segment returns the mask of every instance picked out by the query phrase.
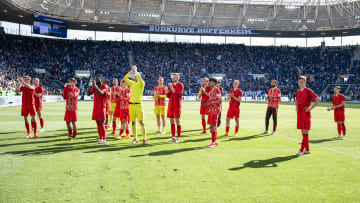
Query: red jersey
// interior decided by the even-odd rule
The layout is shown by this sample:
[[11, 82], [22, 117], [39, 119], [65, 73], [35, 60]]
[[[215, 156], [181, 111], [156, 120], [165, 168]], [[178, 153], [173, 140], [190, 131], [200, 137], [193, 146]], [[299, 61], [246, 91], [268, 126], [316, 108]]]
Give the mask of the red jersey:
[[120, 90], [120, 87], [118, 86], [116, 87], [115, 86], [111, 87], [110, 95], [111, 93], [110, 102], [112, 103], [116, 103], [117, 101], [116, 97], [114, 93], [117, 92], [121, 91]]
[[168, 109], [170, 109], [174, 111], [177, 110], [181, 110], [182, 103], [182, 99], [184, 87], [182, 83], [178, 82], [179, 83], [173, 84], [173, 87], [175, 91], [174, 93], [170, 87], [168, 92], [167, 97], [169, 98]]
[[306, 87], [303, 91], [299, 90], [297, 90], [296, 94], [296, 98], [298, 113], [300, 115], [306, 115], [304, 116], [309, 117], [311, 116], [310, 112], [305, 112], [305, 107], [310, 107], [311, 103], [311, 101], [317, 98], [318, 97], [311, 89], [307, 88]]
[[277, 108], [278, 108], [280, 100], [281, 100], [281, 92], [279, 88], [270, 88], [268, 91], [267, 100], [268, 98], [268, 107]]
[[[160, 95], [166, 95], [165, 90], [165, 86], [158, 86], [154, 88], [154, 95], [157, 91]], [[155, 100], [155, 106], [166, 106], [166, 98], [158, 98], [156, 99]]]
[[74, 87], [70, 87], [68, 86], [63, 89], [62, 97], [66, 100], [66, 110], [69, 111], [74, 111], [78, 110], [77, 101], [78, 97], [80, 92], [78, 88]]
[[120, 94], [121, 98], [119, 98], [119, 101], [120, 109], [129, 109], [130, 92], [130, 88], [128, 88], [120, 90]]
[[[340, 105], [343, 102], [345, 102], [345, 96], [343, 94], [339, 94], [336, 96], [335, 94], [333, 97], [332, 102], [334, 106]], [[344, 106], [334, 109], [334, 112], [337, 113], [344, 112], [345, 110], [345, 106]]]
[[219, 114], [221, 110], [221, 92], [219, 88], [215, 87], [211, 89], [209, 93], [209, 98], [207, 102], [208, 106], [208, 113], [211, 114]]
[[[22, 106], [29, 107], [34, 106], [35, 104], [35, 100], [34, 95], [35, 89], [30, 89], [25, 86], [21, 86], [20, 89], [23, 93], [22, 94]], [[31, 85], [29, 85], [33, 87], [35, 86]]]
[[105, 112], [106, 102], [107, 92], [107, 88], [105, 84], [103, 84], [98, 88], [101, 90], [105, 90], [105, 93], [101, 95], [99, 95], [95, 87], [92, 87], [91, 91], [94, 93], [94, 99], [93, 112]]
[[43, 88], [39, 86], [35, 88], [35, 93], [40, 94], [42, 95], [40, 97], [34, 96], [35, 100], [35, 106], [40, 107], [42, 107], [43, 93]]
[[[235, 100], [236, 99], [231, 98], [229, 104], [230, 102], [229, 107], [231, 109], [238, 109], [240, 105], [240, 102]], [[240, 98], [242, 97], [242, 91], [239, 89], [233, 89], [228, 93], [233, 93], [235, 97]]]
[[110, 106], [111, 92], [111, 88], [107, 85], [105, 83], [106, 89], [106, 105], [109, 106]]
[[[206, 102], [209, 98], [206, 94], [202, 94], [201, 101], [202, 104], [206, 103]], [[205, 86], [207, 87], [202, 87], [204, 88], [206, 93], [209, 93], [210, 92], [212, 88], [209, 86]]]

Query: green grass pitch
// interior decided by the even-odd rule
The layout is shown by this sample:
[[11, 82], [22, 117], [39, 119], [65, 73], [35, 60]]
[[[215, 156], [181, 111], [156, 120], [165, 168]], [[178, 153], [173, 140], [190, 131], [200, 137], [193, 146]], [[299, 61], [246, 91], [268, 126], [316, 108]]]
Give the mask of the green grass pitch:
[[[24, 140], [25, 132], [24, 122], [20, 115], [20, 107], [0, 108], [0, 202], [360, 202], [360, 110], [359, 105], [353, 104], [346, 111], [347, 140], [334, 140], [337, 133], [336, 125], [333, 121], [333, 114], [326, 111], [327, 103], [314, 109], [312, 115], [312, 129], [310, 133], [310, 146], [311, 154], [296, 158], [295, 153], [299, 150], [301, 133], [296, 129], [296, 113], [294, 104], [281, 104], [279, 109], [277, 134], [273, 136], [264, 136], [259, 134], [264, 130], [265, 103], [241, 103], [240, 131], [238, 137], [219, 137], [219, 146], [215, 148], [206, 148], [211, 141], [210, 134], [200, 135], [201, 123], [198, 102], [184, 102], [183, 107], [182, 122], [183, 136], [181, 144], [168, 143], [170, 129], [168, 119], [166, 135], [153, 134], [156, 130], [156, 122], [153, 113], [153, 102], [144, 102], [145, 122], [148, 134], [148, 141], [150, 145], [145, 147], [141, 144], [131, 144], [131, 140], [115, 140], [113, 136], [107, 135], [108, 147], [100, 147], [94, 144], [98, 136], [95, 122], [91, 120], [92, 102], [81, 101], [79, 105], [78, 139], [70, 141], [66, 139], [67, 131], [63, 119], [65, 102], [44, 104], [45, 132], [39, 134], [41, 138]], [[222, 125], [218, 131], [218, 135], [224, 134], [224, 125], [228, 102], [223, 102]], [[234, 133], [234, 120], [229, 133]]]

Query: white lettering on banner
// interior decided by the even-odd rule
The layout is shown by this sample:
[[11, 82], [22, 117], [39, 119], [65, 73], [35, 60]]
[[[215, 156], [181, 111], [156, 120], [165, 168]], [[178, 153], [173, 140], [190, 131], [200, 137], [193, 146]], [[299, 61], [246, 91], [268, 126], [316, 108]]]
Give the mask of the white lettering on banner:
[[139, 26], [139, 30], [141, 31], [154, 32], [175, 33], [196, 34], [205, 34], [226, 35], [247, 35], [258, 34], [261, 32], [258, 30], [236, 29], [216, 28], [200, 28], [186, 27], [166, 26], [156, 26], [152, 25], [150, 26]]

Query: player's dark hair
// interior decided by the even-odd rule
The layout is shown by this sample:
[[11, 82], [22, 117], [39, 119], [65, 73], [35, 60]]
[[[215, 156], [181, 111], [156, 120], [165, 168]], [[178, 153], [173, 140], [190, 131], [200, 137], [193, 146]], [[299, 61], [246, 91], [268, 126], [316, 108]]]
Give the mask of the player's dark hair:
[[219, 81], [215, 78], [210, 78], [209, 81], [210, 83], [211, 81], [217, 83]]

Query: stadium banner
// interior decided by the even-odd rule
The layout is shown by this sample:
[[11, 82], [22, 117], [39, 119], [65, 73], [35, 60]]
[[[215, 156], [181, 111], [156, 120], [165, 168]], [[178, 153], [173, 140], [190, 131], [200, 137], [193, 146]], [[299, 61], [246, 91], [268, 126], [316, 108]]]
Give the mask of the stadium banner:
[[75, 76], [79, 78], [82, 77], [90, 77], [90, 71], [88, 70], [75, 70]]
[[43, 74], [47, 71], [44, 69], [36, 68], [34, 69], [36, 73], [43, 73]]
[[232, 35], [236, 36], [249, 35], [255, 35], [260, 34], [260, 30], [240, 29], [218, 28], [188, 27], [168, 26], [146, 25], [140, 25], [139, 28], [140, 31], [148, 32], [165, 33], [187, 34], [195, 34], [199, 35], [203, 34], [214, 35]]

